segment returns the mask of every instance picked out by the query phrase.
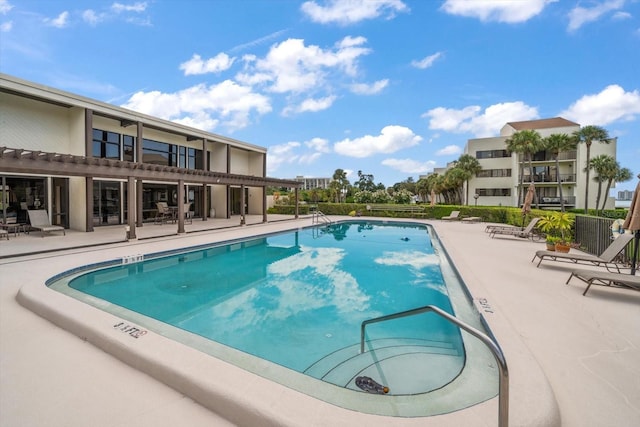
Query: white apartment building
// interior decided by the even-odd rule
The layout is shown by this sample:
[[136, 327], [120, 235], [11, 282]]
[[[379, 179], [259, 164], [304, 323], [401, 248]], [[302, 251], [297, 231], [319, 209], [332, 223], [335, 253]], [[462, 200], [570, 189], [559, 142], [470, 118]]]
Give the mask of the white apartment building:
[[304, 190], [319, 189], [328, 189], [333, 178], [310, 177], [296, 176], [295, 181], [302, 183], [302, 187]]
[[[524, 130], [536, 130], [543, 138], [553, 134], [571, 134], [580, 129], [580, 125], [560, 117], [555, 118], [507, 123], [501, 129], [500, 136], [467, 140], [464, 152], [475, 157], [482, 167], [482, 171], [469, 181], [469, 198], [473, 199], [474, 195], [478, 195], [478, 205], [511, 206], [519, 206], [518, 192], [520, 168], [524, 167], [524, 194], [530, 182], [528, 163], [522, 166], [518, 155], [507, 151], [505, 141], [515, 133]], [[559, 208], [560, 204], [557, 182], [558, 174], [560, 177], [565, 208], [583, 208], [586, 182], [586, 144], [580, 143], [575, 151], [559, 153], [559, 167], [557, 171], [554, 157], [550, 152], [542, 151], [533, 155], [533, 178], [540, 207], [550, 209]], [[616, 141], [614, 137], [609, 144], [594, 142], [591, 146], [591, 158], [603, 154], [616, 157]], [[596, 208], [597, 187], [593, 180], [589, 193], [589, 208]], [[603, 194], [607, 199], [606, 208], [614, 208], [615, 199]], [[471, 204], [473, 200], [465, 202]]]
[[0, 74], [0, 222], [28, 223], [27, 209], [45, 209], [52, 223], [80, 231], [92, 231], [95, 226], [125, 224], [131, 228], [131, 236], [135, 237], [135, 227], [155, 218], [158, 201], [175, 206], [181, 219], [178, 231], [184, 232], [182, 217], [187, 206], [196, 218], [205, 220], [209, 217], [229, 218], [233, 215], [239, 216], [241, 225], [246, 214], [261, 215], [266, 223], [266, 186], [300, 188], [298, 181], [266, 178], [266, 148], [189, 127], [6, 75]]

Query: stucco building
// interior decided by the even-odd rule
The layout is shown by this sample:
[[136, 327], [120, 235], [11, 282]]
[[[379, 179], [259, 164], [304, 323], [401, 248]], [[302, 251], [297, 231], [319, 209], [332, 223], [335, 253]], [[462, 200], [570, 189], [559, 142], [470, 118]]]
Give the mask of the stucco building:
[[263, 215], [266, 222], [266, 186], [298, 188], [299, 182], [266, 177], [266, 148], [189, 127], [6, 75], [0, 73], [0, 220], [4, 222], [27, 222], [27, 209], [46, 209], [52, 223], [76, 230], [91, 231], [98, 225], [129, 224], [135, 237], [135, 227], [154, 219], [159, 201], [175, 206], [181, 219], [187, 207], [195, 217], [204, 220], [211, 216], [225, 218], [238, 215], [242, 222], [246, 214]]
[[[478, 195], [478, 205], [519, 206], [518, 192], [520, 169], [524, 167], [523, 193], [531, 181], [528, 163], [522, 164], [518, 155], [507, 150], [505, 141], [518, 131], [535, 130], [544, 138], [552, 134], [572, 134], [580, 129], [580, 125], [560, 117], [555, 118], [507, 123], [502, 128], [499, 136], [486, 138], [471, 139], [467, 141], [464, 152], [475, 157], [483, 169], [469, 181], [469, 199], [465, 204], [472, 204], [474, 195]], [[558, 159], [560, 168], [556, 169], [555, 158], [550, 152], [541, 151], [533, 155], [533, 175], [539, 206], [543, 208], [559, 208], [560, 204], [557, 180], [559, 174], [565, 207], [574, 208], [583, 208], [586, 182], [586, 144], [578, 144], [576, 150], [560, 153]], [[591, 158], [603, 154], [616, 157], [616, 139], [612, 138], [608, 144], [594, 142], [591, 146]], [[596, 185], [593, 181], [589, 193], [589, 208], [595, 208], [597, 194]], [[606, 208], [614, 208], [614, 198], [604, 195], [607, 199]]]

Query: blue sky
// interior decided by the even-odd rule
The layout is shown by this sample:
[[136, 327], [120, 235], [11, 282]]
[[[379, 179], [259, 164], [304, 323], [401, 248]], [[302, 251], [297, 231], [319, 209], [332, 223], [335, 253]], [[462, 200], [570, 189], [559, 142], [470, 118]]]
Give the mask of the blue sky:
[[[618, 138], [618, 159], [621, 164], [640, 174], [640, 0], [300, 0], [124, 1], [0, 0], [0, 72], [269, 148], [267, 175], [280, 178], [331, 176], [337, 167], [348, 171], [350, 181], [356, 181], [358, 169], [388, 186], [411, 177], [415, 179], [458, 158], [468, 138], [495, 136], [506, 122], [561, 116], [584, 125], [601, 125]], [[611, 193], [635, 187], [637, 179], [621, 184]]]

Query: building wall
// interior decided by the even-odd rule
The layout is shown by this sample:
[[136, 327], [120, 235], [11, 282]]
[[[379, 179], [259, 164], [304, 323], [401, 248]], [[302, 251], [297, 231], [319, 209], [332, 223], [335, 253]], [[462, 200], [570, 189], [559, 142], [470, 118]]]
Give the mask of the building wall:
[[45, 103], [5, 93], [0, 93], [0, 112], [2, 132], [0, 132], [0, 145], [31, 150], [48, 151], [69, 154], [84, 155], [84, 146], [71, 138], [72, 127], [70, 117], [75, 113], [68, 108]]
[[[489, 188], [497, 189], [502, 188], [511, 188], [511, 196], [482, 196], [478, 198], [478, 205], [493, 205], [518, 206], [518, 188], [520, 172], [520, 163], [517, 156], [514, 152], [511, 157], [478, 159], [483, 170], [494, 169], [511, 169], [511, 177], [475, 177], [469, 181], [469, 205], [474, 203], [473, 195], [482, 189]], [[586, 165], [586, 144], [579, 144], [576, 151], [576, 160], [564, 161], [560, 162], [559, 174], [576, 174], [575, 184], [563, 184], [563, 197], [575, 197], [575, 208], [584, 208], [584, 195], [586, 183], [586, 173], [584, 169]], [[506, 141], [515, 131], [511, 126], [505, 125], [501, 130], [501, 136], [497, 137], [469, 139], [465, 147], [465, 153], [477, 157], [477, 151], [506, 149]], [[603, 154], [616, 158], [616, 139], [609, 144], [594, 142], [591, 147], [591, 158]], [[536, 130], [543, 138], [552, 134], [563, 133], [570, 135], [581, 128], [577, 126], [562, 127]], [[593, 180], [589, 189], [589, 208], [595, 208], [597, 195], [597, 184]], [[607, 197], [606, 209], [614, 209], [615, 199], [603, 193], [602, 197]], [[557, 187], [550, 183], [537, 185], [539, 192], [543, 186], [548, 192]], [[556, 165], [548, 160], [543, 162], [533, 162], [533, 165]], [[525, 173], [528, 169], [528, 164], [524, 164]], [[592, 170], [591, 179], [595, 175]], [[525, 183], [529, 181], [525, 175]], [[603, 185], [603, 192], [607, 188]]]
[[[204, 132], [124, 109], [1, 74], [0, 109], [0, 146], [84, 156], [93, 154], [86, 152], [86, 109], [93, 109], [92, 128], [137, 137], [137, 125], [122, 126], [121, 120], [140, 121], [144, 123], [143, 138], [160, 142], [203, 150], [203, 138], [207, 139], [206, 149], [210, 152], [209, 170], [217, 172], [266, 177], [265, 163], [266, 149], [226, 137], [210, 135]], [[67, 177], [69, 183], [68, 216], [70, 229], [86, 230], [86, 177]], [[216, 217], [225, 217], [228, 210], [228, 193], [226, 185], [213, 185], [211, 201], [216, 210]], [[262, 214], [264, 187], [248, 187], [250, 214]], [[42, 176], [47, 181], [48, 193], [50, 199], [52, 177]], [[186, 135], [193, 135], [195, 139], [188, 141]], [[46, 204], [51, 209], [51, 200]], [[20, 91], [23, 95], [13, 94]], [[204, 161], [208, 160], [205, 153]]]

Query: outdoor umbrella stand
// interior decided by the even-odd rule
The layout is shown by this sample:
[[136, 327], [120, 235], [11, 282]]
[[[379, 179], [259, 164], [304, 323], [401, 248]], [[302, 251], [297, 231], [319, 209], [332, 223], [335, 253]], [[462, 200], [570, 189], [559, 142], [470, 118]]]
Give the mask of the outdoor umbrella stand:
[[622, 227], [626, 230], [630, 230], [635, 233], [634, 240], [634, 246], [632, 260], [631, 274], [635, 276], [638, 262], [638, 254], [640, 243], [640, 181], [636, 187], [632, 201], [624, 223]]
[[525, 226], [525, 220], [526, 216], [531, 210], [531, 206], [534, 198], [535, 192], [535, 187], [534, 183], [530, 183], [523, 203], [522, 210], [522, 230]]

